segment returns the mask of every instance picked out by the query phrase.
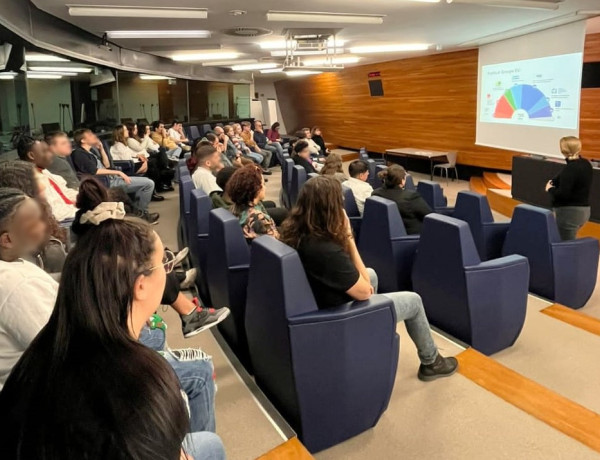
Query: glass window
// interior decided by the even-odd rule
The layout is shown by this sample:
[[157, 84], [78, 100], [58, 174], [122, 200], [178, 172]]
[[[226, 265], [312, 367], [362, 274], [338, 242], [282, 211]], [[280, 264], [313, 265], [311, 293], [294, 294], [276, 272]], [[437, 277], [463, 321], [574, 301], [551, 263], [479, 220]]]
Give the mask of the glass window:
[[237, 84], [233, 86], [233, 97], [235, 117], [238, 118], [250, 118], [250, 103], [251, 99], [250, 94], [250, 85], [246, 84]]
[[160, 119], [170, 124], [175, 118], [181, 122], [188, 122], [188, 96], [187, 81], [180, 79], [171, 79], [167, 80], [159, 80], [158, 85], [159, 109]]

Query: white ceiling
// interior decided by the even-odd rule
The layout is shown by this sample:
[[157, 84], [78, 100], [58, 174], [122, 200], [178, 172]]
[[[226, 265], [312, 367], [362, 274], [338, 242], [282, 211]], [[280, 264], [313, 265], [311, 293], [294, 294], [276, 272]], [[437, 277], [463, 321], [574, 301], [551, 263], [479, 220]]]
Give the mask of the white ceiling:
[[[178, 51], [220, 48], [234, 49], [242, 53], [241, 59], [265, 59], [270, 57], [269, 52], [260, 48], [257, 42], [277, 39], [285, 28], [332, 28], [341, 29], [337, 36], [346, 42], [345, 47], [389, 43], [428, 43], [432, 45], [430, 51], [415, 53], [380, 53], [364, 55], [359, 64], [382, 61], [435, 52], [458, 49], [460, 44], [476, 41], [481, 38], [515, 29], [555, 18], [571, 16], [579, 10], [600, 10], [600, 0], [564, 0], [557, 10], [546, 10], [515, 8], [502, 8], [470, 4], [423, 3], [405, 0], [375, 0], [365, 1], [343, 0], [257, 0], [253, 2], [236, 0], [124, 0], [79, 0], [67, 0], [68, 4], [131, 6], [208, 8], [208, 19], [159, 19], [88, 17], [70, 17], [64, 0], [32, 0], [37, 7], [100, 37], [106, 30], [191, 30], [196, 29], [211, 30], [212, 36], [207, 39], [178, 39], [146, 40], [132, 39], [112, 40], [120, 46], [164, 56], [170, 56]], [[386, 15], [382, 25], [362, 25], [327, 23], [312, 24], [303, 22], [269, 22], [266, 18], [267, 10], [306, 11]], [[222, 30], [236, 27], [259, 27], [273, 30], [273, 35], [253, 39], [233, 37], [222, 34]], [[228, 12], [235, 9], [246, 10], [247, 14], [240, 16], [231, 16]], [[594, 21], [595, 26], [590, 26], [589, 31], [593, 32], [600, 31], [600, 22]]]

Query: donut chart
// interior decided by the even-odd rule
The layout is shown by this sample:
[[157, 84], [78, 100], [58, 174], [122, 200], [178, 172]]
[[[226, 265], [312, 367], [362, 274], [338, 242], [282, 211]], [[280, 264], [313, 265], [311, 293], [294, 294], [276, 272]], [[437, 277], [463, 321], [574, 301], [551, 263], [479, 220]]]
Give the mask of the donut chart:
[[511, 119], [516, 111], [523, 111], [519, 113], [526, 113], [530, 119], [548, 118], [552, 118], [553, 114], [553, 110], [550, 105], [547, 98], [543, 92], [534, 86], [526, 84], [518, 84], [506, 90], [502, 96], [498, 100], [493, 114], [493, 118]]

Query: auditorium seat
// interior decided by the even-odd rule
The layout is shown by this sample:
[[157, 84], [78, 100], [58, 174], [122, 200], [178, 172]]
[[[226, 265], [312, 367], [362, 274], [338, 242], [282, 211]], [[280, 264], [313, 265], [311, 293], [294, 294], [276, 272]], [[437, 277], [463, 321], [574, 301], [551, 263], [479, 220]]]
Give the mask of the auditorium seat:
[[407, 174], [405, 180], [405, 190], [416, 191], [416, 186], [415, 186], [413, 177], [411, 174]]
[[113, 143], [108, 141], [109, 140], [105, 138], [101, 140], [102, 145], [109, 160], [110, 169], [123, 171], [122, 172], [129, 176], [135, 176], [135, 166], [133, 160], [114, 160], [110, 151], [110, 147]]
[[336, 308], [320, 310], [316, 304], [300, 260], [295, 250], [269, 236], [261, 236], [252, 243], [246, 314], [246, 328], [250, 353], [256, 382], [265, 394], [296, 432], [305, 446], [314, 453], [339, 443], [373, 427], [387, 408], [395, 380], [399, 349], [399, 338], [396, 332], [396, 316], [392, 302], [384, 296], [374, 295], [368, 301], [348, 303]]
[[447, 206], [447, 200], [440, 185], [434, 181], [420, 180], [417, 186], [417, 191], [424, 199], [432, 209], [436, 213], [447, 215], [452, 215], [454, 210], [455, 209]]
[[374, 196], [366, 199], [358, 247], [361, 256], [366, 266], [374, 269], [378, 275], [379, 281], [379, 292], [393, 292], [407, 290], [412, 290], [412, 268], [419, 240], [419, 235], [407, 235], [406, 231], [397, 206], [393, 201], [383, 198]]
[[189, 126], [190, 134], [190, 139], [193, 141], [197, 139], [202, 137], [198, 128], [199, 127], [195, 125], [191, 125]]
[[201, 133], [202, 137], [206, 136], [207, 133], [212, 131], [212, 128], [210, 124], [203, 124], [201, 128]]
[[380, 188], [382, 186], [382, 182], [381, 181], [377, 175], [378, 170], [377, 169], [377, 165], [374, 160], [370, 159], [366, 161], [369, 167], [369, 175], [367, 180], [373, 188], [374, 189]]
[[[249, 369], [249, 356], [245, 328], [246, 290], [248, 283], [248, 271], [250, 260], [249, 246], [244, 237], [238, 218], [225, 209], [213, 209], [209, 215], [208, 257], [207, 262], [208, 268], [207, 276], [213, 308], [228, 307], [231, 311], [230, 316], [217, 326], [244, 366]], [[272, 278], [271, 273], [265, 272], [261, 275], [269, 282]]]
[[520, 333], [525, 319], [527, 304], [529, 271], [527, 259], [517, 254], [481, 263], [467, 222], [438, 214], [431, 214], [425, 217], [413, 270], [413, 288], [422, 297], [426, 313], [430, 323], [487, 355], [495, 353], [513, 345]]
[[501, 257], [505, 237], [509, 226], [509, 222], [501, 223], [495, 223], [489, 204], [485, 196], [475, 192], [469, 191], [462, 191], [458, 193], [453, 217], [467, 222], [470, 228], [473, 238], [481, 259], [484, 261]]
[[362, 217], [357, 206], [355, 198], [352, 189], [343, 185], [342, 186], [343, 195], [344, 201], [344, 208], [349, 219], [353, 231], [355, 235], [356, 240], [358, 240], [360, 233], [362, 221]]
[[291, 192], [292, 170], [294, 167], [294, 161], [288, 157], [284, 159], [282, 170], [282, 191], [283, 203], [286, 208], [291, 209]]
[[180, 218], [180, 226], [181, 232], [180, 236], [181, 240], [179, 243], [179, 247], [187, 246], [188, 242], [188, 237], [190, 225], [190, 203], [191, 191], [195, 188], [191, 176], [183, 174], [180, 178], [179, 184]]
[[292, 208], [296, 204], [299, 194], [300, 190], [306, 181], [307, 179], [307, 175], [306, 171], [302, 166], [294, 165], [292, 168], [290, 193], [290, 201]]
[[593, 238], [585, 238], [569, 241], [561, 241], [553, 213], [546, 209], [529, 205], [520, 205], [515, 208], [503, 248], [503, 255], [518, 254], [528, 257], [531, 269], [529, 288], [531, 292], [563, 305], [576, 309], [583, 307], [589, 299], [595, 287], [598, 272], [599, 250], [598, 240]]
[[209, 214], [212, 208], [212, 200], [201, 189], [193, 189], [191, 192], [190, 215], [190, 228], [188, 232], [188, 245], [190, 249], [190, 254], [193, 265], [198, 269], [197, 285], [199, 293], [204, 305], [212, 305], [209, 288], [208, 290], [207, 266], [209, 225]]
[[[365, 147], [361, 147], [359, 151], [359, 159], [364, 161], [368, 161], [370, 158], [367, 151]], [[378, 165], [385, 165], [385, 163], [386, 163], [384, 159], [374, 159], [373, 161]]]

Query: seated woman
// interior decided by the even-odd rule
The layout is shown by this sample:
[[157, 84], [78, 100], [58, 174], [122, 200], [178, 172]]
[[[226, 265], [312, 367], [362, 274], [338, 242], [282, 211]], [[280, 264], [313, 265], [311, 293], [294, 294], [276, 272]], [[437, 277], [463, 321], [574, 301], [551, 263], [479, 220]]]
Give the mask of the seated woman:
[[271, 127], [266, 134], [267, 134], [267, 138], [272, 142], [277, 142], [283, 145], [283, 141], [279, 132], [280, 124], [279, 122], [274, 122]]
[[372, 195], [388, 199], [395, 202], [398, 208], [404, 224], [407, 234], [411, 235], [420, 233], [424, 217], [433, 212], [427, 203], [417, 191], [404, 190], [407, 173], [403, 167], [398, 165], [393, 165], [377, 174], [382, 182], [383, 186], [373, 191]]
[[311, 133], [311, 137], [314, 142], [320, 147], [320, 152], [321, 152], [325, 155], [329, 155], [329, 151], [326, 147], [325, 142], [322, 136], [322, 132], [320, 128], [321, 127], [316, 126], [312, 128]]
[[129, 161], [133, 161], [136, 175], [143, 175], [151, 179], [155, 185], [155, 190], [151, 197], [152, 201], [163, 201], [165, 198], [155, 193], [162, 188], [159, 171], [155, 164], [152, 164], [148, 161], [149, 155], [146, 151], [133, 151], [128, 145], [129, 131], [125, 125], [121, 124], [116, 126], [113, 131], [113, 144], [110, 148], [110, 154], [114, 160]]
[[[3, 438], [0, 448], [0, 458], [107, 459], [154, 458], [178, 460], [189, 455], [196, 460], [225, 458], [222, 442], [213, 432], [190, 432], [189, 412], [178, 379], [166, 359], [137, 340], [147, 320], [158, 307], [165, 287], [166, 272], [172, 269], [160, 239], [148, 224], [140, 220], [126, 218], [122, 209], [103, 203], [82, 215], [89, 228], [80, 236], [77, 247], [68, 256], [52, 313], [48, 321], [11, 371], [0, 395], [3, 412], [0, 422]], [[17, 229], [14, 219], [20, 216], [32, 218], [34, 204], [20, 197], [3, 200], [0, 218], [2, 241], [14, 236]], [[9, 256], [8, 245], [2, 245], [3, 258]]]
[[42, 218], [45, 224], [45, 239], [32, 253], [27, 255], [27, 259], [58, 279], [65, 261], [68, 242], [68, 229], [61, 227], [54, 217], [45, 197], [45, 184], [41, 175], [32, 163], [22, 161], [0, 162], [0, 187], [12, 188], [17, 189], [36, 201], [40, 205]]
[[[297, 250], [319, 308], [332, 308], [354, 300], [365, 301], [377, 292], [377, 275], [373, 270], [365, 267], [356, 246], [349, 220], [344, 211], [342, 189], [339, 181], [327, 176], [319, 176], [306, 182], [300, 192], [296, 206], [283, 224], [281, 240]], [[406, 327], [411, 338], [416, 345], [421, 363], [418, 374], [419, 380], [428, 381], [451, 375], [456, 371], [458, 363], [454, 357], [445, 358], [440, 355], [433, 341], [421, 298], [414, 292], [397, 292], [382, 294], [392, 300], [398, 321], [406, 321]]]
[[135, 124], [131, 122], [125, 125], [129, 134], [127, 138], [127, 146], [135, 152], [140, 154], [149, 155], [148, 160], [150, 173], [155, 174], [154, 180], [158, 191], [173, 191], [172, 182], [176, 171], [169, 166], [172, 164], [176, 165], [176, 163], [169, 159], [164, 148], [160, 147], [150, 136], [150, 126], [144, 123]]
[[228, 182], [226, 187], [225, 192], [233, 204], [230, 210], [239, 219], [243, 232], [245, 238], [250, 242], [256, 237], [267, 234], [279, 239], [279, 234], [274, 221], [270, 216], [262, 203], [265, 197], [265, 183], [260, 168], [254, 165], [249, 165], [238, 169], [231, 177]]
[[307, 175], [311, 173], [318, 173], [311, 159], [311, 154], [308, 142], [304, 140], [299, 140], [294, 144], [292, 158], [295, 164], [303, 167], [306, 171]]
[[340, 155], [336, 153], [331, 153], [326, 159], [323, 167], [320, 172], [321, 175], [325, 175], [333, 177], [341, 183], [348, 180], [348, 176], [344, 173], [343, 168], [343, 164], [342, 159]]

